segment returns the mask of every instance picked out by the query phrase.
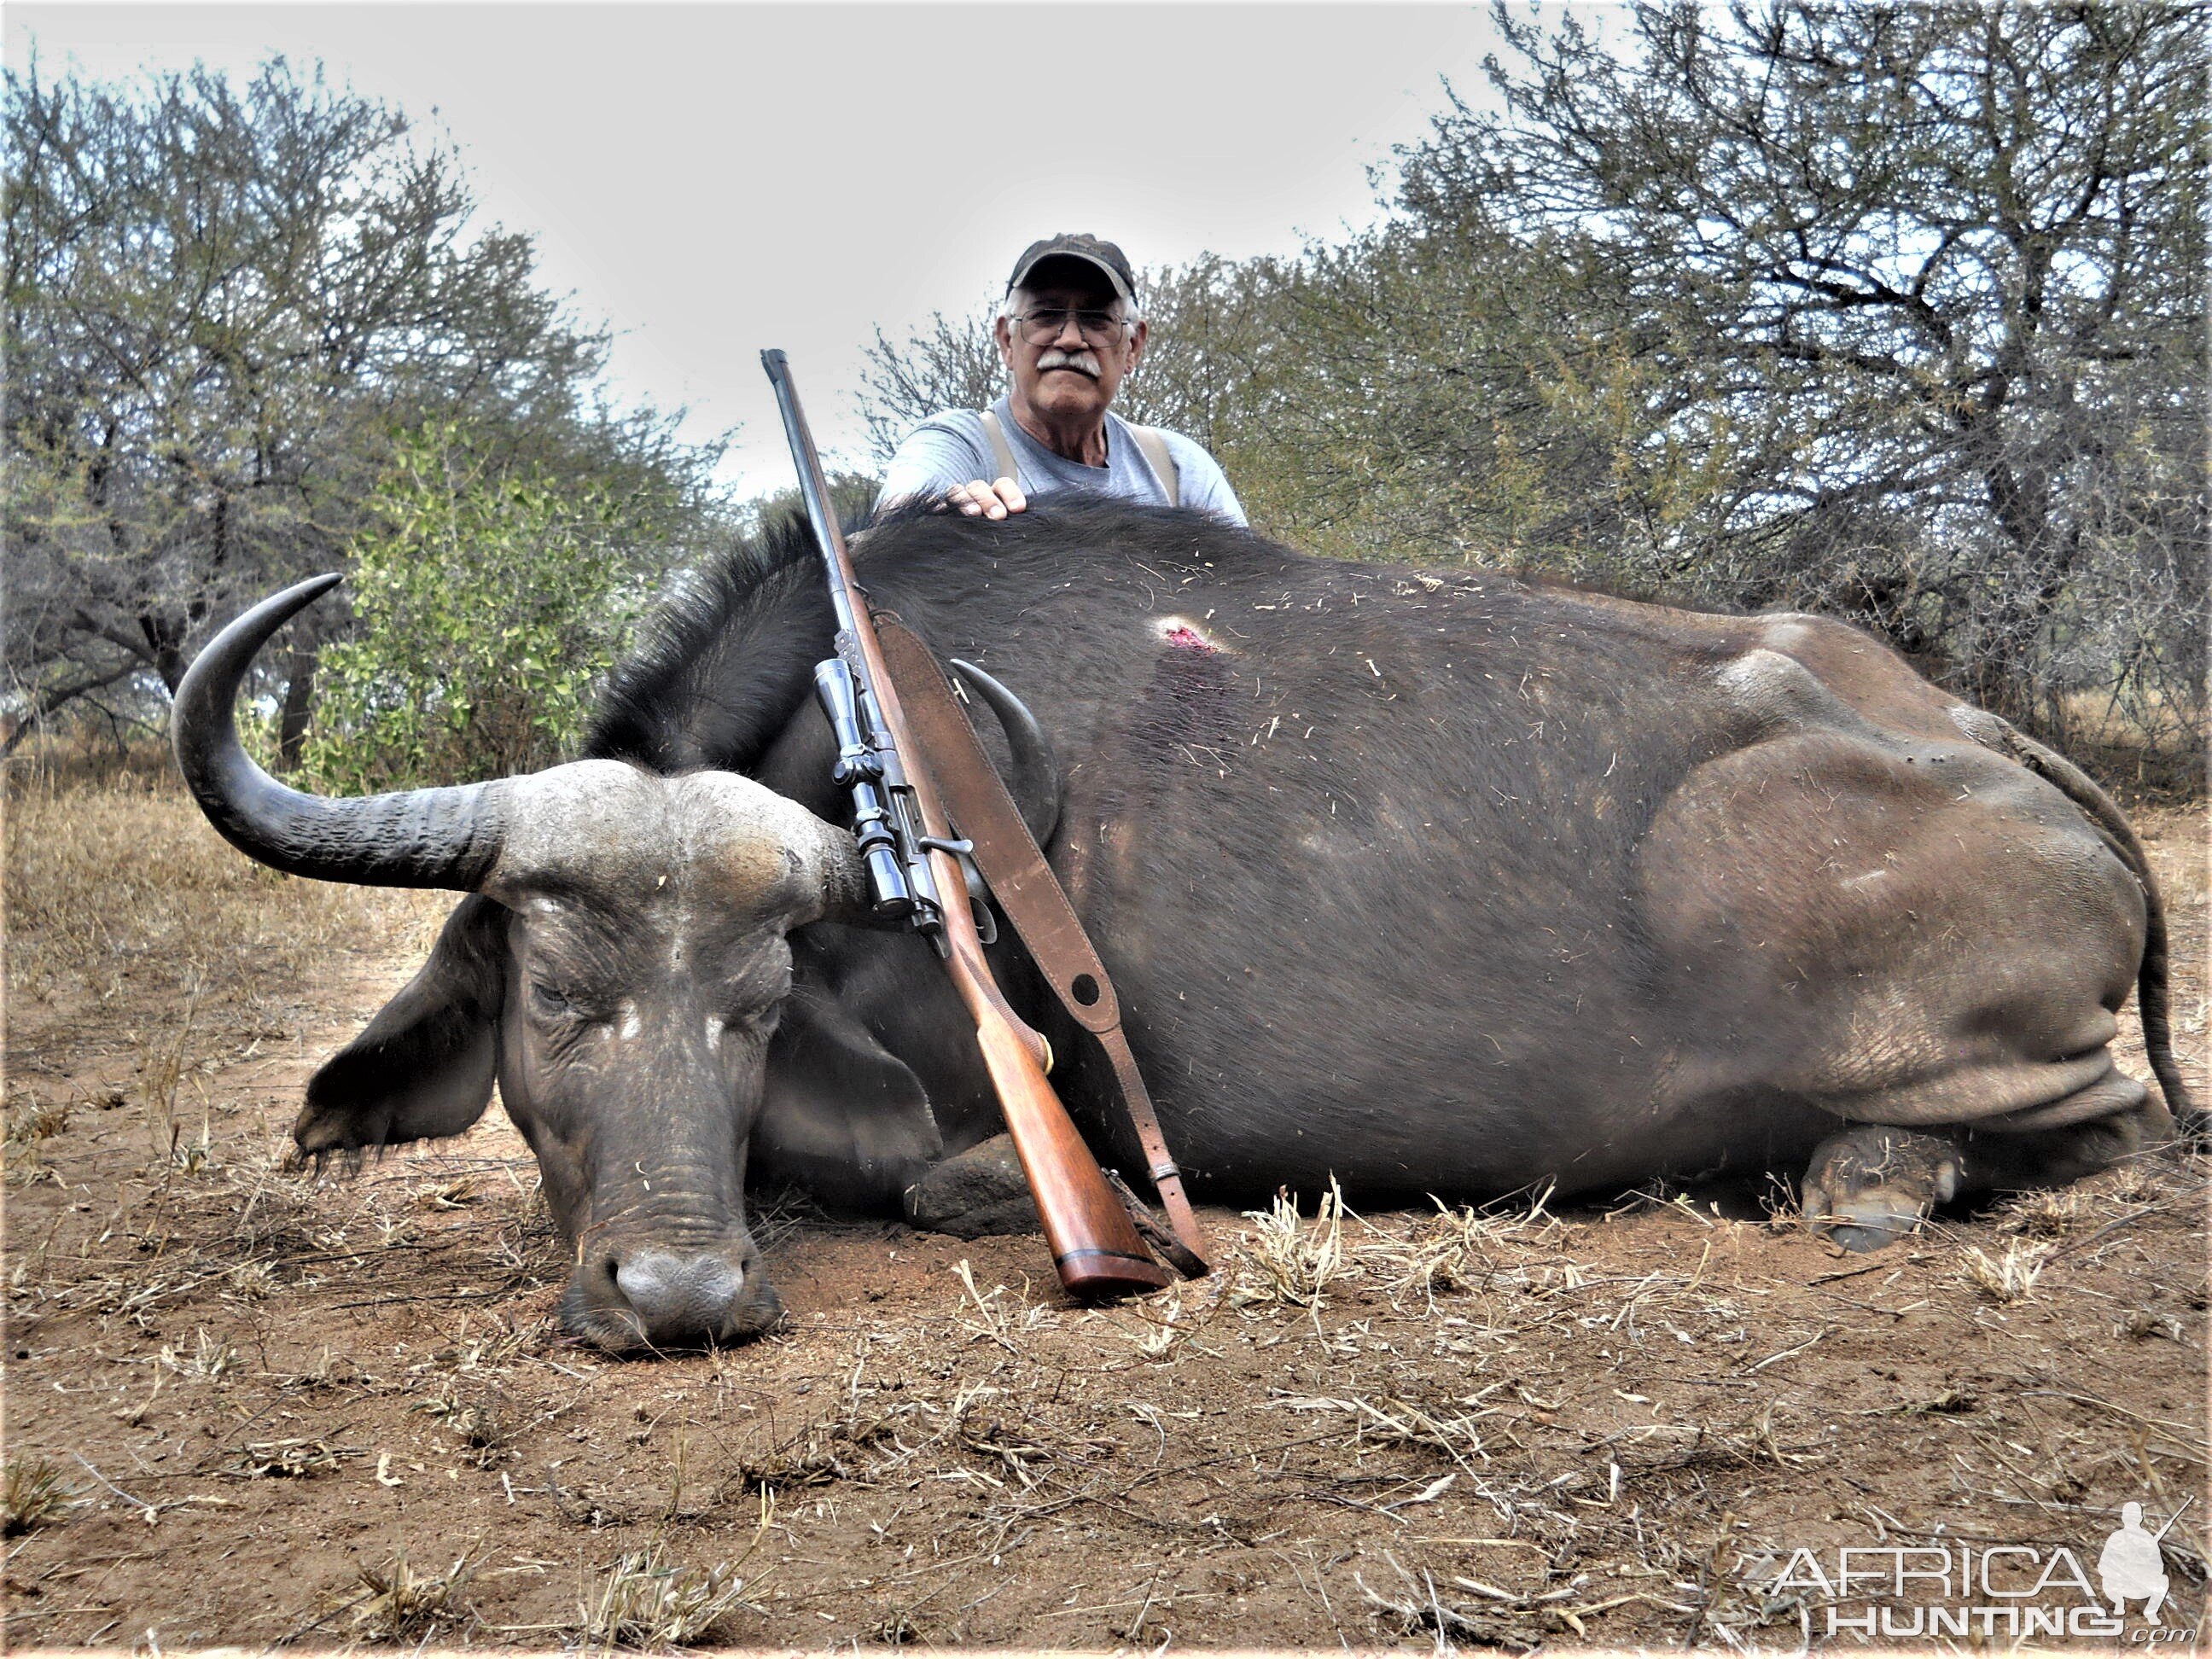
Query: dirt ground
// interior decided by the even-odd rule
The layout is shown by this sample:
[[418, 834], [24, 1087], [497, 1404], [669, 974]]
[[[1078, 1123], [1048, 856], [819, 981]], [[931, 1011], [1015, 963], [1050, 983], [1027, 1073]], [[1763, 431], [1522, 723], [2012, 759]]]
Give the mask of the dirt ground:
[[[6, 1374], [6, 1640], [18, 1647], [409, 1644], [1040, 1647], [1859, 1645], [1830, 1614], [1912, 1619], [1949, 1592], [1923, 1579], [1893, 1595], [1819, 1583], [1841, 1547], [1955, 1552], [2020, 1546], [1981, 1602], [2064, 1547], [2088, 1573], [2130, 1500], [2164, 1536], [2171, 1632], [2198, 1626], [2205, 1589], [2207, 1161], [2166, 1155], [1940, 1225], [1885, 1255], [1845, 1257], [1773, 1216], [1657, 1188], [1605, 1205], [1372, 1216], [1206, 1213], [1227, 1261], [1213, 1279], [1136, 1305], [1085, 1311], [1062, 1300], [1038, 1238], [962, 1241], [771, 1207], [759, 1231], [791, 1315], [779, 1333], [738, 1351], [617, 1364], [562, 1339], [550, 1321], [565, 1266], [521, 1141], [496, 1111], [471, 1134], [322, 1182], [278, 1167], [304, 1079], [421, 960], [442, 900], [313, 887], [249, 870], [152, 777], [20, 788], [10, 799]], [[2175, 918], [2179, 1040], [2191, 1084], [2204, 1091], [2207, 893], [2203, 815], [2168, 808], [2142, 815]], [[2014, 1647], [2003, 1620], [1943, 1646]], [[2063, 1580], [2035, 1605], [2081, 1602]], [[2131, 1031], [2122, 1063], [2148, 1075]]]

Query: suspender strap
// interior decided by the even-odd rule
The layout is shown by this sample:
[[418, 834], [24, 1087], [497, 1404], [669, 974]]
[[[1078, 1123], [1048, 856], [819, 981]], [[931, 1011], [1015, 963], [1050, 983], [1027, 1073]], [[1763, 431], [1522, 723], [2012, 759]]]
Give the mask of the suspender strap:
[[1180, 487], [1179, 471], [1163, 435], [1158, 428], [1132, 424], [1129, 429], [1166, 494], [1169, 506], [1180, 506]]
[[997, 471], [994, 477], [1018, 479], [1018, 467], [1002, 424], [994, 410], [987, 408], [980, 413], [986, 436], [994, 453]]
[[1148, 1164], [1146, 1172], [1174, 1227], [1171, 1242], [1154, 1223], [1148, 1236], [1173, 1265], [1190, 1278], [1206, 1273], [1206, 1243], [1121, 1025], [1117, 998], [1103, 964], [930, 650], [911, 630], [887, 614], [876, 613], [878, 640], [920, 748], [960, 836], [974, 843], [973, 857], [999, 905], [1073, 1018], [1100, 1039]]
[[[1158, 428], [1132, 424], [1128, 428], [1146, 462], [1165, 493], [1169, 506], [1180, 506], [1180, 473], [1166, 441]], [[983, 428], [993, 453], [997, 477], [1019, 478], [1018, 467], [1005, 429], [994, 410], [986, 409], [979, 412]]]

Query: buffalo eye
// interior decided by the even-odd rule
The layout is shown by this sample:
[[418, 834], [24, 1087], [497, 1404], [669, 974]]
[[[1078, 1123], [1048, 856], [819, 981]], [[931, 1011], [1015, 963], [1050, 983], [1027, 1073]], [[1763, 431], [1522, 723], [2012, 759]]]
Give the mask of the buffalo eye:
[[533, 1013], [550, 1020], [563, 1020], [574, 1017], [578, 1011], [574, 1002], [557, 988], [540, 979], [532, 978], [530, 982], [530, 1007]]
[[764, 1039], [772, 1035], [778, 1026], [792, 987], [792, 975], [787, 960], [775, 965], [770, 973], [754, 973], [731, 985], [726, 1028]]
[[782, 1000], [779, 999], [733, 1010], [725, 1023], [725, 1030], [763, 1040], [773, 1035], [780, 1023], [782, 1009]]

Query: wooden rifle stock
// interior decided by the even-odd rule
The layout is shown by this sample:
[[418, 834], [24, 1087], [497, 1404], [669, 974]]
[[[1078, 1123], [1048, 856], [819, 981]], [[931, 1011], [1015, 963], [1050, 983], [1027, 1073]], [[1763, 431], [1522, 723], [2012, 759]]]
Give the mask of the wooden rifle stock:
[[[975, 1024], [978, 1045], [1042, 1219], [1062, 1284], [1073, 1293], [1111, 1295], [1164, 1285], [1171, 1277], [1146, 1251], [1125, 1207], [1115, 1196], [1045, 1075], [1050, 1051], [1043, 1038], [1010, 1009], [990, 973], [967, 901], [964, 877], [948, 854], [931, 851], [940, 892], [954, 896], [946, 907], [947, 968]], [[926, 820], [938, 817], [925, 773], [915, 777]]]
[[[1043, 1037], [1013, 1013], [990, 973], [969, 900], [965, 872], [945, 847], [908, 844], [900, 848], [902, 858], [927, 863], [939, 896], [942, 957], [975, 1024], [977, 1040], [1065, 1287], [1081, 1295], [1109, 1295], [1161, 1287], [1170, 1276], [1152, 1256], [1045, 1076], [1051, 1053]], [[880, 729], [879, 748], [887, 750], [886, 786], [909, 793], [927, 842], [950, 842], [953, 831], [923, 757], [917, 751], [841, 532], [830, 507], [827, 484], [782, 351], [769, 350], [762, 360], [776, 393], [810, 519], [824, 557], [841, 635], [838, 646], [869, 694]], [[933, 918], [918, 912], [915, 920], [927, 925]]]

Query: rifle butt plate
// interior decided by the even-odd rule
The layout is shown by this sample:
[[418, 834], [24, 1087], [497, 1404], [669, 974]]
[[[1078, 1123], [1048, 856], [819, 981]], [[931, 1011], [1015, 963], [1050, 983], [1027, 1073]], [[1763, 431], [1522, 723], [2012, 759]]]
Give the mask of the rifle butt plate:
[[1164, 1287], [1173, 1276], [1153, 1260], [1101, 1249], [1078, 1249], [1055, 1257], [1056, 1266], [1063, 1285], [1073, 1294], [1087, 1298], [1101, 1298], [1139, 1293]]

